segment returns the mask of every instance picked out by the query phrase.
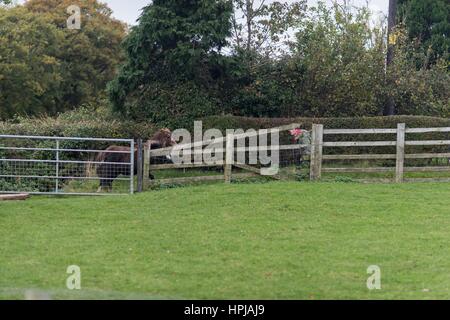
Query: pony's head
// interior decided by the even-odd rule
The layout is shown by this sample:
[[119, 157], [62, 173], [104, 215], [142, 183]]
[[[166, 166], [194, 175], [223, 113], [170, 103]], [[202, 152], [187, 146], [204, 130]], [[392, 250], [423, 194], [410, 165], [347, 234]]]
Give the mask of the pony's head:
[[[153, 136], [147, 143], [150, 147], [152, 150], [171, 147], [176, 145], [177, 143], [172, 137], [172, 132], [171, 130], [167, 128], [163, 128], [163, 129], [158, 130]], [[166, 160], [171, 161], [171, 159], [170, 155], [165, 155]]]
[[177, 144], [175, 140], [172, 137], [172, 132], [169, 128], [164, 128], [157, 131], [148, 142], [151, 146], [152, 150], [153, 149], [165, 148], [173, 146]]

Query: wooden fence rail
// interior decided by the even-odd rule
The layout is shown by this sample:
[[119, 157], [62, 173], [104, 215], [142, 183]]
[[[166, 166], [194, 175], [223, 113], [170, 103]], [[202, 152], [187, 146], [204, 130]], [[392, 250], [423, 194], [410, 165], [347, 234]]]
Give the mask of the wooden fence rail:
[[[443, 133], [450, 132], [450, 127], [438, 128], [406, 128], [405, 124], [402, 123], [397, 125], [397, 129], [330, 129], [324, 130], [323, 125], [319, 124], [313, 125], [312, 134], [312, 149], [310, 171], [310, 177], [312, 181], [320, 180], [322, 173], [368, 173], [395, 172], [395, 183], [418, 181], [448, 181], [448, 178], [438, 179], [429, 178], [411, 179], [404, 179], [405, 172], [450, 172], [450, 166], [418, 167], [405, 167], [405, 159], [419, 159], [450, 158], [450, 153], [436, 153], [408, 154], [404, 151], [406, 146], [450, 146], [450, 140], [406, 140], [406, 134], [433, 133]], [[396, 167], [357, 168], [322, 168], [322, 164], [324, 160], [396, 160]], [[323, 155], [324, 148], [331, 147], [389, 147], [387, 146], [396, 147], [396, 154], [351, 154]], [[324, 136], [329, 135], [354, 135], [357, 134], [396, 134], [396, 141], [360, 141], [338, 142], [324, 142]]]

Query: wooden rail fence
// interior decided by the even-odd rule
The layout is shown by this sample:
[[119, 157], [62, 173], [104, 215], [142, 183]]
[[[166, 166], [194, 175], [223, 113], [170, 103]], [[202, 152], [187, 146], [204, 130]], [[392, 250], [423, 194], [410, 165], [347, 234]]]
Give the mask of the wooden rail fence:
[[[421, 181], [450, 181], [449, 177], [440, 179], [432, 178], [408, 179], [404, 179], [405, 172], [450, 172], [450, 166], [405, 167], [405, 159], [423, 159], [450, 158], [450, 152], [444, 153], [422, 153], [408, 154], [404, 151], [406, 146], [450, 146], [450, 140], [406, 140], [406, 134], [433, 133], [443, 133], [450, 132], [450, 127], [438, 128], [406, 128], [405, 124], [402, 123], [397, 125], [397, 129], [326, 129], [320, 124], [314, 124], [312, 130], [312, 137], [310, 175], [311, 181], [320, 180], [323, 173], [370, 173], [391, 172], [395, 173], [395, 183]], [[380, 167], [358, 168], [353, 167], [343, 168], [323, 168], [323, 160], [388, 160], [396, 160], [396, 167]], [[328, 147], [390, 147], [396, 147], [396, 154], [350, 154], [324, 155], [324, 149]], [[324, 141], [324, 136], [335, 135], [354, 135], [357, 134], [396, 134], [396, 141], [360, 141], [338, 142], [328, 142]], [[380, 179], [386, 181], [386, 179]]]
[[[407, 128], [405, 124], [401, 123], [394, 129], [324, 129], [323, 124], [314, 124], [311, 133], [311, 145], [294, 144], [264, 147], [235, 146], [236, 139], [251, 138], [251, 137], [285, 131], [300, 127], [300, 124], [292, 124], [276, 128], [251, 132], [242, 134], [230, 134], [225, 137], [213, 140], [196, 142], [176, 147], [185, 154], [195, 155], [204, 153], [203, 147], [215, 143], [214, 153], [223, 153], [223, 159], [212, 163], [201, 162], [174, 164], [153, 164], [150, 159], [156, 157], [163, 157], [169, 155], [174, 151], [173, 147], [154, 150], [144, 148], [142, 174], [144, 178], [140, 183], [145, 187], [155, 184], [185, 183], [203, 181], [218, 181], [222, 180], [229, 184], [234, 179], [248, 178], [261, 175], [260, 168], [243, 163], [237, 162], [234, 158], [236, 152], [257, 152], [269, 150], [294, 150], [309, 147], [311, 152], [308, 158], [310, 162], [309, 175], [311, 181], [321, 180], [323, 173], [393, 173], [394, 179], [360, 179], [361, 182], [394, 182], [398, 183], [407, 182], [444, 181], [450, 182], [450, 178], [423, 178], [409, 179], [405, 178], [405, 173], [414, 172], [450, 172], [450, 166], [439, 166], [405, 167], [405, 159], [435, 159], [450, 158], [450, 151], [439, 153], [405, 153], [408, 146], [450, 146], [450, 140], [407, 140], [407, 134], [436, 133], [450, 133], [450, 127], [444, 128]], [[183, 169], [204, 168], [209, 167], [223, 168], [223, 175], [168, 178], [155, 180], [148, 180], [151, 172], [170, 169]], [[395, 167], [324, 167], [324, 161], [334, 161], [360, 160], [395, 160]], [[381, 135], [389, 134], [395, 136], [395, 139], [383, 141], [327, 141], [327, 137], [331, 136], [356, 135]], [[387, 147], [396, 148], [395, 153], [365, 154], [346, 154], [344, 150], [357, 147]], [[331, 154], [326, 153], [327, 148], [343, 148], [343, 153]], [[233, 167], [246, 171], [247, 173], [233, 173]], [[273, 175], [272, 179], [280, 179], [280, 175]]]

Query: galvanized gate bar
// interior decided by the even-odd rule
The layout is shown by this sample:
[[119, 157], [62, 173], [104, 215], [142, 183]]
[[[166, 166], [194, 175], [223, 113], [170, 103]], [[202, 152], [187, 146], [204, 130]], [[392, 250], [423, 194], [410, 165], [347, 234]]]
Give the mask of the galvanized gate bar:
[[[61, 161], [53, 160], [45, 160], [25, 159], [1, 159], [0, 157], [0, 161], [9, 162], [21, 162], [42, 163], [47, 163], [74, 164], [107, 164], [116, 165], [120, 164], [124, 165], [130, 163], [110, 162], [89, 161], [73, 161], [59, 160]], [[129, 154], [131, 152], [121, 152], [125, 154]]]
[[18, 139], [27, 139], [48, 140], [57, 140], [78, 141], [87, 141], [108, 142], [121, 142], [128, 143], [135, 140], [131, 139], [125, 139], [103, 138], [94, 138], [72, 137], [62, 137], [40, 136], [29, 136], [19, 135], [21, 136], [13, 135], [0, 135], [0, 140], [1, 138]]
[[[69, 149], [39, 148], [31, 148], [11, 147], [0, 147], [0, 150], [4, 150], [25, 151], [52, 151], [57, 152], [55, 151], [66, 152], [80, 152], [93, 153], [97, 153], [104, 152], [104, 150], [100, 150], [80, 149]], [[109, 151], [109, 153], [128, 153], [130, 152], [124, 151]]]

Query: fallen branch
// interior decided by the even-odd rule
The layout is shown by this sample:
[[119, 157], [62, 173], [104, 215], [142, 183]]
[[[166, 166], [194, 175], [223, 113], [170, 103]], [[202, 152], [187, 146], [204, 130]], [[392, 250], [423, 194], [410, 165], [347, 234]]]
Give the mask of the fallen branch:
[[20, 200], [24, 200], [28, 199], [30, 195], [28, 194], [0, 194], [0, 201]]

